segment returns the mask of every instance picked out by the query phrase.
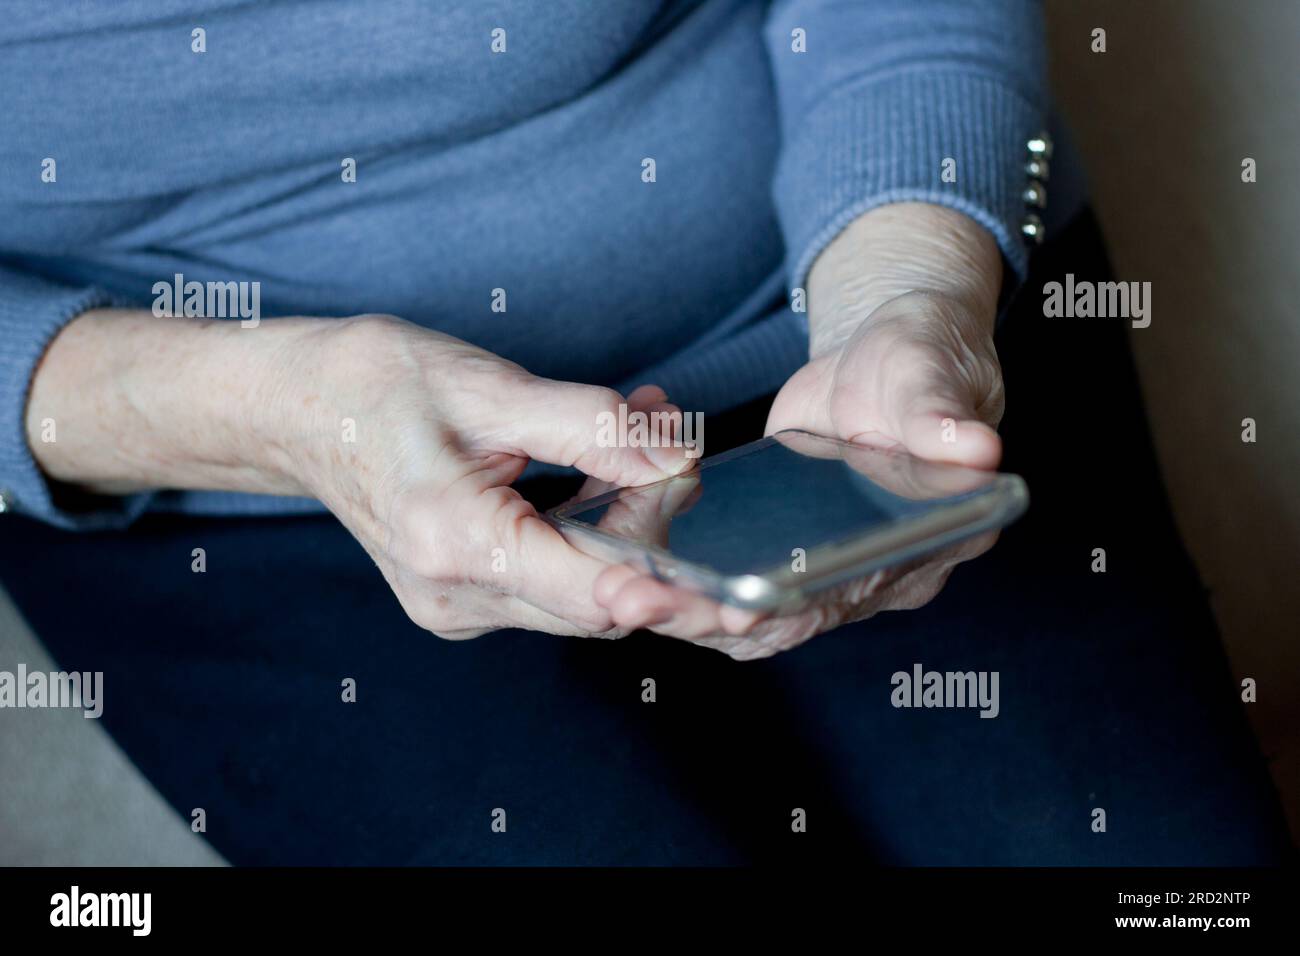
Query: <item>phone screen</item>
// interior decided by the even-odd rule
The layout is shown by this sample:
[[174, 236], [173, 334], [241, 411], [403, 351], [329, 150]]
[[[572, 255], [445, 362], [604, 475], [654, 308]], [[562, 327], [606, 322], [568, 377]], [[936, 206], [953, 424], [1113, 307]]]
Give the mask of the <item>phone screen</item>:
[[901, 454], [842, 443], [801, 432], [785, 432], [729, 453], [708, 459], [690, 473], [650, 485], [603, 494], [562, 510], [565, 517], [616, 535], [666, 550], [676, 557], [730, 575], [756, 574], [789, 563], [801, 548], [804, 555], [990, 490], [996, 474], [923, 461]]

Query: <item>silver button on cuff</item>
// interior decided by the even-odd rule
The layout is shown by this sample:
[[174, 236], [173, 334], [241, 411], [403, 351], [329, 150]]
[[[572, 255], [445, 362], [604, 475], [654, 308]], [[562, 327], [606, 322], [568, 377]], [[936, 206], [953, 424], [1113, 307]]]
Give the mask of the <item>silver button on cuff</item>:
[[1040, 158], [1032, 158], [1026, 163], [1025, 172], [1030, 178], [1039, 180], [1045, 183], [1050, 177], [1050, 168], [1047, 160]]
[[1042, 184], [1032, 180], [1027, 186], [1022, 194], [1022, 198], [1025, 204], [1041, 208], [1045, 207], [1046, 203], [1046, 190]]
[[12, 510], [13, 504], [13, 500], [11, 494], [5, 490], [0, 490], [0, 514], [6, 513]]
[[1037, 245], [1043, 242], [1045, 231], [1043, 221], [1032, 209], [1044, 209], [1047, 201], [1046, 184], [1049, 172], [1049, 163], [1053, 150], [1052, 138], [1044, 131], [1026, 140], [1027, 161], [1024, 168], [1029, 179], [1020, 197], [1027, 207], [1031, 207], [1021, 222], [1021, 231], [1024, 238]]
[[1044, 236], [1044, 225], [1041, 219], [1035, 213], [1028, 213], [1022, 221], [1021, 226], [1021, 231], [1023, 236], [1037, 245], [1042, 243]]

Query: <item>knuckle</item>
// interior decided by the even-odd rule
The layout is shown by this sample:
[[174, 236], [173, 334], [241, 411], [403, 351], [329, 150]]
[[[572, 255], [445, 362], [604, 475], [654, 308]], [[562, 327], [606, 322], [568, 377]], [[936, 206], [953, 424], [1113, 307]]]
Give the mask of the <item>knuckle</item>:
[[575, 408], [580, 408], [584, 420], [581, 429], [574, 430], [580, 434], [586, 432], [594, 439], [602, 419], [612, 416], [616, 421], [621, 405], [625, 404], [625, 399], [619, 392], [609, 387], [580, 384], [574, 386]]
[[1004, 415], [1006, 406], [1005, 388], [1000, 374], [996, 374], [987, 400], [981, 410], [984, 414], [987, 423], [996, 428]]
[[917, 610], [929, 604], [941, 591], [946, 579], [946, 574], [939, 577], [934, 577], [914, 583], [910, 586], [900, 590], [891, 603], [891, 609], [900, 610]]
[[789, 649], [806, 639], [799, 636], [801, 629], [775, 627], [759, 635], [731, 638], [717, 647], [734, 661], [743, 662], [762, 660], [772, 657]]
[[451, 618], [445, 606], [441, 606], [437, 600], [432, 601], [422, 596], [401, 595], [399, 599], [403, 609], [412, 622], [422, 629], [435, 633], [453, 629]]
[[489, 633], [491, 629], [483, 628], [472, 628], [453, 630], [443, 630], [441, 631], [425, 628], [434, 636], [446, 641], [463, 641], [475, 639]]
[[508, 486], [494, 486], [485, 489], [478, 494], [478, 504], [481, 515], [487, 526], [497, 531], [515, 534], [521, 521], [535, 515], [537, 511], [516, 490]]
[[582, 394], [591, 407], [593, 415], [607, 412], [616, 414], [620, 405], [624, 403], [625, 399], [618, 391], [608, 387], [588, 385], [581, 385]]
[[405, 323], [399, 318], [390, 314], [364, 313], [341, 320], [335, 328], [336, 339], [342, 352], [354, 355], [373, 355], [376, 349], [387, 349], [397, 328]]
[[360, 335], [386, 331], [394, 326], [402, 324], [402, 320], [395, 315], [384, 313], [362, 313], [353, 316], [346, 320], [352, 329]]
[[577, 609], [569, 616], [569, 623], [580, 630], [584, 637], [618, 639], [630, 633], [629, 629], [616, 623], [608, 612], [601, 608], [597, 607], [588, 609]]
[[[476, 551], [482, 553], [483, 561], [475, 563], [474, 567], [495, 568], [491, 560], [501, 548], [507, 560], [503, 570], [510, 570], [510, 555], [521, 555], [526, 539], [523, 523], [536, 516], [536, 509], [514, 489], [504, 486], [487, 488], [478, 494], [470, 526], [475, 531]], [[472, 579], [495, 591], [511, 594], [516, 576], [512, 574], [486, 573], [469, 575]]]
[[437, 637], [447, 640], [463, 640], [480, 636], [490, 630], [477, 621], [473, 621], [456, 607], [448, 593], [433, 595], [421, 595], [402, 600], [403, 607], [414, 624]]

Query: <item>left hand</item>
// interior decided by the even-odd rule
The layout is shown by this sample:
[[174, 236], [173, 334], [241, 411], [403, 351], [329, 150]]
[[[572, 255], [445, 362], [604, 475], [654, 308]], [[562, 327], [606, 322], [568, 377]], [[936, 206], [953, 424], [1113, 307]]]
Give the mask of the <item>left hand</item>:
[[[793, 427], [863, 444], [903, 448], [913, 456], [986, 470], [998, 467], [1002, 444], [995, 430], [1004, 409], [1002, 377], [992, 339], [996, 297], [1001, 277], [1000, 257], [991, 236], [966, 217], [937, 207], [902, 203], [872, 211], [853, 224], [821, 255], [810, 277], [811, 361], [792, 376], [776, 397], [768, 417], [767, 434]], [[773, 618], [725, 605], [664, 583], [625, 565], [609, 567], [597, 578], [595, 597], [621, 629], [641, 628], [711, 646], [739, 660], [766, 657], [799, 644], [815, 635], [882, 611], [921, 607], [939, 593], [955, 565], [984, 553], [997, 539], [995, 531], [822, 593], [813, 604], [794, 614]], [[884, 264], [874, 277], [861, 263]]]
[[1002, 379], [989, 324], [960, 303], [936, 293], [907, 292], [882, 304], [840, 346], [812, 360], [795, 374], [779, 392], [770, 411], [766, 434], [793, 427], [848, 441], [903, 449], [916, 457], [986, 470], [996, 469], [1001, 457], [1001, 441], [995, 429], [1005, 408]]

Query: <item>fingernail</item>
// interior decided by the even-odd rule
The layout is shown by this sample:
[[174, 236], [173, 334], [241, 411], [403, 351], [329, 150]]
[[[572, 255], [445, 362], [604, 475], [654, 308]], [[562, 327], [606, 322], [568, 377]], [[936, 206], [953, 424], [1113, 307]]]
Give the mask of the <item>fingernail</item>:
[[671, 518], [676, 516], [683, 504], [697, 485], [697, 482], [687, 479], [676, 482], [670, 482], [666, 485], [659, 503], [659, 517], [664, 518]]
[[644, 449], [646, 458], [657, 468], [670, 476], [679, 474], [687, 469], [692, 463], [692, 459], [686, 456], [686, 449], [680, 446], [652, 446]]

